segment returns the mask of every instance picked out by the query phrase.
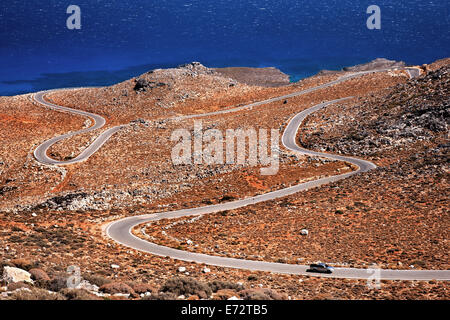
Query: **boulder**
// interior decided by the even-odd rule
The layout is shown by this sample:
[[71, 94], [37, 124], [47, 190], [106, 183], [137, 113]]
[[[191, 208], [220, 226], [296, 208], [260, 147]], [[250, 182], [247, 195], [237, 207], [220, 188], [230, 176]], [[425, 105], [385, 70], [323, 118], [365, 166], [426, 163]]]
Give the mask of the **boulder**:
[[31, 274], [28, 272], [24, 270], [18, 268], [5, 266], [3, 272], [3, 279], [6, 283], [11, 284], [9, 283], [22, 282], [33, 283], [33, 281], [31, 278]]

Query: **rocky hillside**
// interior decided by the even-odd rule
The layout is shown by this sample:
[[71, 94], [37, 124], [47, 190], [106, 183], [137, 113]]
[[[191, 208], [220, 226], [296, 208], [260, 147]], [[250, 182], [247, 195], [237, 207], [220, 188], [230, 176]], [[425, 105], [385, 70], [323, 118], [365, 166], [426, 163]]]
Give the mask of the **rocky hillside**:
[[[325, 125], [315, 132], [307, 133], [302, 142], [307, 148], [318, 149], [347, 154], [366, 155], [379, 155], [388, 150], [411, 147], [416, 143], [426, 143], [444, 137], [448, 131], [450, 123], [450, 66], [447, 65], [420, 78], [411, 80], [405, 84], [401, 84], [389, 90], [387, 94], [379, 96], [374, 96], [361, 100], [359, 104], [350, 108], [345, 108], [335, 115], [331, 115]], [[353, 114], [344, 121], [341, 121], [342, 113]], [[448, 149], [448, 144], [443, 144], [439, 149]]]
[[405, 67], [405, 63], [401, 61], [390, 60], [383, 58], [378, 58], [374, 60], [367, 63], [362, 64], [348, 67], [344, 67], [341, 71], [327, 70], [323, 70], [319, 72], [319, 75], [333, 74], [337, 73], [346, 72], [361, 72], [365, 71], [392, 68], [400, 68]]
[[286, 74], [277, 69], [272, 67], [266, 68], [257, 68], [235, 67], [229, 68], [220, 68], [214, 69], [216, 72], [230, 78], [234, 79], [239, 82], [249, 85], [263, 86], [270, 87], [277, 87], [286, 85], [290, 84], [290, 77]]

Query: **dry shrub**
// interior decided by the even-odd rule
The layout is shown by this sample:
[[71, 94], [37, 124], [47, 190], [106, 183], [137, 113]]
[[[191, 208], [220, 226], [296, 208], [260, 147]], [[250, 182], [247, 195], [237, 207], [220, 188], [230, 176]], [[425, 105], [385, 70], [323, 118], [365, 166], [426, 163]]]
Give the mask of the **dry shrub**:
[[12, 293], [8, 298], [10, 300], [66, 300], [66, 297], [59, 293], [55, 293], [49, 292], [47, 290], [36, 288], [34, 288], [29, 291], [30, 290], [17, 290]]
[[67, 288], [67, 278], [65, 277], [58, 277], [56, 278], [46, 282], [46, 288], [51, 291], [58, 292], [63, 289]]
[[61, 294], [65, 296], [68, 300], [101, 300], [100, 298], [86, 290], [82, 289], [75, 289], [65, 288], [60, 291]]
[[100, 275], [92, 274], [83, 274], [83, 279], [84, 279], [90, 283], [99, 286], [97, 287], [101, 287], [112, 282], [112, 280], [104, 277]]
[[31, 289], [33, 287], [28, 284], [24, 282], [16, 282], [14, 283], [9, 283], [7, 287], [8, 291], [13, 291], [18, 289], [25, 288]]
[[177, 296], [184, 295], [184, 296], [197, 295], [202, 299], [206, 299], [211, 296], [212, 292], [211, 288], [206, 284], [198, 281], [192, 278], [187, 277], [175, 277], [170, 279], [161, 287], [160, 292], [168, 292], [172, 293]]
[[176, 300], [177, 296], [174, 294], [170, 292], [161, 292], [159, 293], [150, 295], [143, 298], [141, 299], [144, 300]]
[[100, 291], [111, 294], [118, 294], [116, 293], [129, 294], [133, 297], [137, 297], [136, 293], [128, 284], [120, 282], [111, 282], [100, 287]]
[[33, 268], [37, 266], [37, 262], [33, 262], [29, 260], [21, 258], [17, 259], [15, 259], [11, 260], [11, 263], [14, 264], [15, 267], [28, 271]]
[[143, 294], [149, 292], [154, 293], [157, 291], [152, 286], [148, 284], [131, 282], [127, 282], [128, 285], [138, 294]]
[[209, 283], [208, 284], [209, 287], [211, 288], [212, 292], [216, 293], [217, 291], [227, 289], [238, 291], [240, 291], [244, 289], [242, 285], [237, 284], [229, 282], [219, 281], [220, 280], [216, 280]]
[[50, 279], [50, 278], [46, 272], [44, 270], [36, 268], [34, 268], [30, 270], [29, 271], [31, 275], [33, 280], [42, 281], [49, 281]]
[[240, 295], [243, 300], [286, 300], [285, 296], [277, 292], [270, 289], [249, 289], [240, 292]]

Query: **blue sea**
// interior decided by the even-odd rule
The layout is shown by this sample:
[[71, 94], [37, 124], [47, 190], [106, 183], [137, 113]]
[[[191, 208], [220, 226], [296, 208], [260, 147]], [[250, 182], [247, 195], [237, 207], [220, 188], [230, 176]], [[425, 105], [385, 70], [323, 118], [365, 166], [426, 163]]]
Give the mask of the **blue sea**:
[[[449, 0], [375, 0], [366, 1], [330, 0], [147, 0], [72, 0], [68, 1], [46, 0], [2, 0], [0, 4], [0, 95], [12, 95], [46, 89], [63, 87], [111, 85], [155, 68], [173, 67], [186, 62], [199, 61], [210, 67], [241, 66], [265, 67], [274, 66], [289, 74], [294, 82], [324, 69], [336, 69], [382, 57], [404, 61], [409, 64], [424, 64], [450, 55]], [[368, 5], [377, 4], [381, 10], [381, 30], [369, 30], [366, 26]], [[69, 30], [66, 26], [68, 5], [78, 5], [81, 10], [81, 30]]]

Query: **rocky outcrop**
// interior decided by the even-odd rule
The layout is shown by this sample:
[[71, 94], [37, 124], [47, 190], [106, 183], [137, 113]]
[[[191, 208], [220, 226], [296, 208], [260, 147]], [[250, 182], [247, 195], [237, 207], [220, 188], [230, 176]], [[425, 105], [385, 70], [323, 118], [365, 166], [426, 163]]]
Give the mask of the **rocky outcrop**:
[[378, 58], [370, 62], [350, 67], [345, 67], [341, 70], [348, 72], [357, 72], [374, 70], [390, 68], [398, 68], [405, 67], [405, 63], [401, 61], [390, 60], [383, 58]]
[[13, 267], [5, 266], [3, 270], [3, 281], [4, 281], [9, 284], [12, 283], [20, 282], [33, 283], [33, 281], [31, 278], [31, 274], [28, 272], [24, 270], [17, 268]]
[[401, 68], [406, 66], [405, 62], [400, 61], [390, 60], [383, 58], [378, 58], [370, 62], [362, 64], [349, 67], [345, 67], [340, 70], [323, 70], [318, 73], [318, 75], [326, 75], [335, 74], [343, 72], [361, 72], [366, 71], [383, 69], [392, 68]]
[[166, 84], [162, 82], [151, 81], [147, 81], [146, 79], [141, 78], [137, 78], [135, 81], [135, 85], [133, 89], [134, 91], [139, 92], [150, 90], [154, 88], [166, 86]]
[[[450, 97], [448, 88], [450, 83], [450, 67], [447, 66], [432, 72], [421, 78], [411, 80], [405, 84], [401, 84], [392, 89], [385, 96], [365, 99], [360, 106], [355, 107], [357, 113], [351, 122], [347, 120], [343, 126], [348, 126], [353, 129], [335, 129], [337, 135], [331, 139], [324, 142], [322, 133], [313, 134], [305, 139], [304, 144], [307, 148], [348, 154], [371, 155], [378, 154], [386, 150], [409, 145], [421, 141], [428, 141], [438, 134], [448, 131], [450, 124]], [[330, 120], [330, 128], [337, 127], [340, 120], [335, 120], [332, 124]], [[343, 130], [346, 134], [342, 135]]]
[[230, 67], [228, 68], [217, 68], [213, 70], [218, 73], [225, 76], [233, 79], [238, 82], [250, 85], [268, 87], [278, 87], [288, 85], [290, 84], [290, 77], [286, 74], [276, 68], [271, 67], [267, 68], [257, 68], [235, 67]]

